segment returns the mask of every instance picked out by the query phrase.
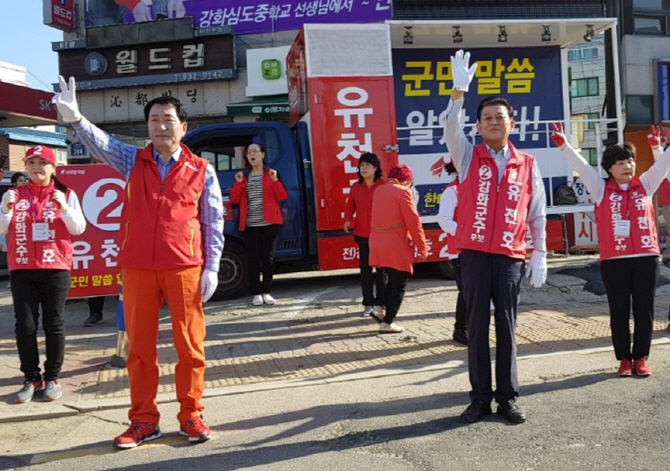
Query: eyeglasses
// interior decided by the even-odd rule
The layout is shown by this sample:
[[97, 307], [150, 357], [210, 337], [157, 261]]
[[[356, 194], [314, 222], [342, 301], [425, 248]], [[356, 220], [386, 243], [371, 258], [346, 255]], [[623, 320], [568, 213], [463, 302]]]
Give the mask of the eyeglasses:
[[248, 150], [246, 153], [247, 155], [252, 154], [260, 153], [263, 151], [257, 150]]

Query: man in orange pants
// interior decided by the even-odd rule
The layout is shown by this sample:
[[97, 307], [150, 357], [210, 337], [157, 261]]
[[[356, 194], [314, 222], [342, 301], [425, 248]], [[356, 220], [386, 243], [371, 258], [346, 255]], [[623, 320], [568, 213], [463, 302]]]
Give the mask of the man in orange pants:
[[64, 121], [71, 124], [78, 138], [101, 160], [121, 172], [127, 179], [125, 200], [121, 218], [121, 247], [119, 259], [123, 280], [125, 320], [129, 344], [127, 363], [131, 391], [130, 428], [114, 440], [115, 447], [127, 449], [161, 436], [156, 398], [159, 379], [156, 344], [158, 335], [160, 306], [166, 301], [170, 310], [174, 343], [179, 359], [175, 372], [177, 396], [180, 406], [178, 417], [181, 434], [188, 436], [189, 442], [203, 442], [209, 439], [211, 432], [203, 420], [201, 399], [204, 386], [205, 355], [204, 351], [205, 321], [202, 304], [212, 296], [218, 284], [218, 269], [223, 246], [223, 209], [221, 192], [215, 172], [208, 161], [194, 155], [181, 141], [187, 129], [186, 113], [179, 101], [172, 97], [159, 97], [149, 101], [144, 110], [151, 144], [142, 150], [120, 142], [93, 125], [80, 114], [76, 100], [74, 78], [68, 84], [60, 77], [61, 92], [55, 100]]

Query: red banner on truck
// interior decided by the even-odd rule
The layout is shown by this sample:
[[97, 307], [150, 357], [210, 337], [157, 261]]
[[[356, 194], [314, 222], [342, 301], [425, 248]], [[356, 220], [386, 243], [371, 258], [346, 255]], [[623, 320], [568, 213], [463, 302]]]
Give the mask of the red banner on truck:
[[125, 181], [120, 173], [105, 165], [70, 165], [57, 167], [57, 176], [65, 185], [76, 193], [80, 201], [87, 223], [86, 231], [78, 236], [73, 236], [73, 258], [72, 283], [68, 298], [74, 298], [113, 295], [118, 295], [121, 281], [120, 270], [117, 265], [117, 259], [119, 252], [119, 231]]

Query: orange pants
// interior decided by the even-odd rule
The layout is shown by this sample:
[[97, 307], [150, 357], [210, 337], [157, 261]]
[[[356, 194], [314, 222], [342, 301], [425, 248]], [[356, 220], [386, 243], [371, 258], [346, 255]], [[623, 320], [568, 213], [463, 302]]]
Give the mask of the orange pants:
[[178, 418], [180, 423], [192, 417], [197, 417], [204, 408], [201, 402], [204, 385], [205, 357], [204, 349], [205, 321], [200, 288], [201, 267], [166, 270], [122, 269], [125, 322], [129, 344], [127, 363], [131, 394], [130, 420], [158, 424], [160, 416], [157, 406], [156, 397], [159, 384], [159, 371], [157, 355], [157, 343], [159, 324], [159, 311], [165, 299], [170, 311], [174, 344], [179, 358], [175, 371], [176, 392], [180, 407]]

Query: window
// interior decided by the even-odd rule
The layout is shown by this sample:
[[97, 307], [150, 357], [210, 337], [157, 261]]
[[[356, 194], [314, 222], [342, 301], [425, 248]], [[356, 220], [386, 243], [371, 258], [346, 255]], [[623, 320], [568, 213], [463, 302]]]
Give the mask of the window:
[[600, 114], [598, 113], [588, 113], [587, 116], [587, 130], [595, 130], [597, 126], [598, 123], [595, 121], [600, 118]]
[[213, 136], [204, 135], [200, 141], [190, 143], [192, 150], [211, 163], [216, 171], [226, 171], [241, 170], [245, 168], [246, 162], [244, 152], [250, 143], [262, 143], [265, 148], [265, 163], [271, 165], [280, 158], [278, 137], [274, 131], [262, 131], [252, 130], [248, 133], [241, 130], [234, 132], [220, 132]]
[[670, 1], [666, 0], [633, 0], [633, 8], [636, 10], [651, 10], [666, 11], [670, 9]]
[[599, 164], [598, 160], [597, 149], [595, 148], [582, 148], [581, 151], [582, 156], [583, 156], [588, 163], [592, 166], [598, 166]]
[[597, 77], [590, 77], [592, 78], [573, 79], [571, 83], [571, 98], [594, 96], [599, 96], [599, 83]]
[[650, 15], [634, 14], [634, 29], [636, 34], [664, 35], [666, 32], [666, 17], [663, 15]]
[[600, 56], [598, 47], [586, 47], [583, 48], [568, 50], [568, 60], [571, 62], [582, 61], [595, 60], [599, 58]]

